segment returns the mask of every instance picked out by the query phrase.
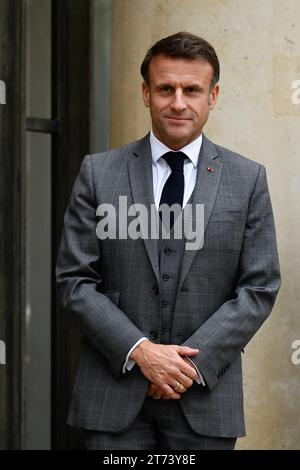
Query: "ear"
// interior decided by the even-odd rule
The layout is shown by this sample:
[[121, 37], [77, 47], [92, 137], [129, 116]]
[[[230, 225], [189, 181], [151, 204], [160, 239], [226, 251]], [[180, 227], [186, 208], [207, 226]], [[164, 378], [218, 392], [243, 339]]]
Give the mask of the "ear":
[[209, 99], [210, 109], [212, 110], [214, 107], [217, 101], [217, 99], [219, 92], [219, 86], [217, 83], [210, 92]]
[[150, 90], [148, 86], [145, 81], [143, 81], [142, 86], [142, 90], [143, 100], [146, 107], [150, 107]]

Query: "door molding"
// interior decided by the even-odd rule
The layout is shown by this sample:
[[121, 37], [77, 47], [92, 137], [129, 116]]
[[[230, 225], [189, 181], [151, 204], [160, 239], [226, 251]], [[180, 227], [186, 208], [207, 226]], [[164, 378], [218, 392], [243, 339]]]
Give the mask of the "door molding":
[[0, 335], [6, 346], [6, 365], [0, 365], [0, 388], [1, 392], [0, 407], [0, 449], [17, 449], [22, 448], [24, 433], [24, 398], [23, 381], [25, 314], [25, 246], [26, 239], [25, 198], [25, 48], [25, 25], [24, 4], [23, 0], [1, 0], [0, 29], [0, 77], [6, 85], [6, 104], [0, 104], [0, 163], [1, 167], [0, 178], [0, 237], [1, 241], [0, 260]]
[[90, 98], [91, 64], [90, 54], [91, 38], [91, 0], [52, 0], [52, 119], [59, 124], [59, 132], [52, 136], [52, 250], [53, 257], [52, 298], [52, 449], [73, 449], [81, 446], [81, 438], [80, 433], [66, 426], [66, 419], [79, 358], [81, 342], [81, 333], [70, 317], [59, 304], [56, 293], [54, 271], [63, 225], [63, 218], [70, 196], [73, 184], [79, 170], [82, 159], [89, 151], [90, 125]]

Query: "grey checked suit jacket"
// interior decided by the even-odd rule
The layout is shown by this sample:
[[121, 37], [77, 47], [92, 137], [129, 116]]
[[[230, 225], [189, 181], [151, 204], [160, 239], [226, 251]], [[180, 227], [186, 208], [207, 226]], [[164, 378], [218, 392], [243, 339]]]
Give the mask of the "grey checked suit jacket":
[[[201, 250], [185, 251], [182, 262], [173, 317], [172, 332], [172, 343], [199, 348], [200, 352], [193, 359], [205, 379], [206, 387], [195, 384], [179, 399], [183, 411], [192, 428], [198, 433], [209, 436], [235, 437], [245, 435], [242, 385], [241, 352], [270, 313], [280, 286], [280, 277], [273, 217], [264, 167], [213, 143], [203, 136], [196, 183], [193, 195], [193, 204], [204, 204], [205, 218], [204, 246]], [[122, 368], [126, 355], [135, 342], [158, 326], [159, 296], [153, 295], [152, 286], [160, 279], [157, 240], [131, 240], [115, 239], [99, 240], [96, 235], [96, 210], [98, 205], [105, 202], [118, 206], [118, 197], [126, 194], [129, 203], [154, 204], [152, 184], [151, 154], [149, 135], [141, 140], [110, 151], [85, 157], [73, 190], [70, 203], [65, 215], [65, 224], [57, 264], [57, 284], [62, 304], [78, 322], [87, 339], [82, 355], [74, 388], [68, 423], [82, 428], [116, 432], [125, 430], [137, 415], [145, 399], [148, 383], [137, 366], [123, 375]]]

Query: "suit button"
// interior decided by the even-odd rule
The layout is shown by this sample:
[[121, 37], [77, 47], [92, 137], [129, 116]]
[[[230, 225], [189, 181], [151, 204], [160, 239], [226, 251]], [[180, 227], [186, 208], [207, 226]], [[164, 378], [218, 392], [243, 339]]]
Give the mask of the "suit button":
[[161, 303], [161, 307], [164, 308], [166, 308], [168, 306], [168, 302], [166, 301], [162, 301]]
[[158, 335], [157, 336], [157, 332], [153, 331], [152, 330], [149, 334], [150, 339], [154, 340], [156, 339]]
[[154, 295], [158, 295], [159, 293], [159, 289], [157, 285], [153, 285], [152, 290], [152, 291]]
[[165, 256], [166, 255], [170, 255], [171, 253], [171, 249], [169, 248], [165, 248], [164, 251]]
[[164, 281], [168, 281], [170, 277], [168, 274], [164, 274], [163, 273], [162, 278]]

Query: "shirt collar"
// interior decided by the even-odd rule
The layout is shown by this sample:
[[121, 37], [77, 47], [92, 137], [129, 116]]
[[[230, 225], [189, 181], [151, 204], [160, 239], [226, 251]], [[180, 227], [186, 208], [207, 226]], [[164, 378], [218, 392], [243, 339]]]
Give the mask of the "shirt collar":
[[[163, 155], [168, 152], [172, 150], [159, 140], [157, 138], [151, 129], [150, 136], [150, 141], [152, 157], [153, 164], [156, 166], [158, 159]], [[198, 164], [199, 155], [202, 143], [202, 133], [198, 138], [193, 141], [179, 150], [180, 151], [185, 153], [189, 158], [192, 162], [195, 169]]]

